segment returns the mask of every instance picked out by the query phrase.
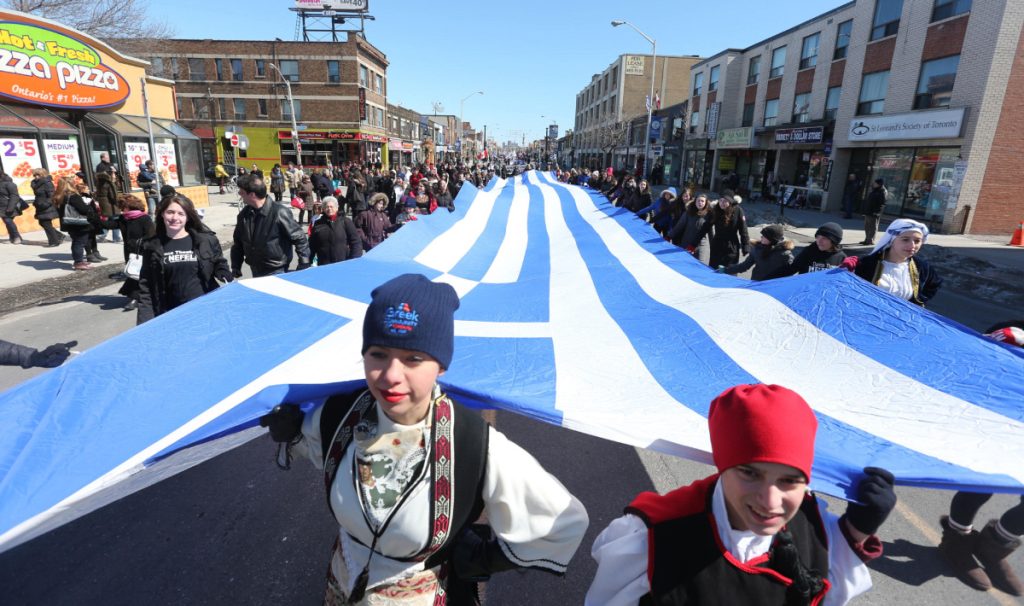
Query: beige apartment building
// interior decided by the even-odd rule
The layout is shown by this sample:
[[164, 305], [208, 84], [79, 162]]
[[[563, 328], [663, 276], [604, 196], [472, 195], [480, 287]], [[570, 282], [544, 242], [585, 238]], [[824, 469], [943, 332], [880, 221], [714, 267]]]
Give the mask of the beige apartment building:
[[[890, 194], [885, 214], [920, 219], [945, 232], [1009, 234], [1024, 215], [1024, 200], [1017, 193], [1015, 161], [1024, 149], [1024, 55], [1021, 44], [1024, 2], [1000, 0], [855, 0], [743, 49], [727, 49], [694, 65], [690, 75], [684, 179], [705, 188], [718, 188], [727, 179], [737, 180], [749, 196], [775, 194], [829, 210], [844, 209], [844, 189], [856, 213], [870, 181], [882, 177]], [[851, 173], [858, 187], [846, 187]]]
[[650, 92], [653, 67], [655, 98], [663, 108], [680, 102], [687, 97], [690, 68], [701, 59], [696, 56], [658, 56], [654, 62], [651, 55], [620, 55], [600, 73], [593, 75], [590, 82], [577, 94], [572, 155], [576, 164], [582, 166], [605, 167], [613, 164], [613, 153], [627, 143], [627, 124], [632, 118], [647, 113], [646, 102]]

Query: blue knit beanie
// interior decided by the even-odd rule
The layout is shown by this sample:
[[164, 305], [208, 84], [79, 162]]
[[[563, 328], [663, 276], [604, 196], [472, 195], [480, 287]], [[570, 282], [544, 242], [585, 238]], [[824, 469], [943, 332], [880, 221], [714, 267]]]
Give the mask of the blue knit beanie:
[[362, 354], [371, 346], [390, 347], [424, 352], [437, 360], [442, 368], [448, 369], [453, 355], [454, 337], [454, 313], [459, 307], [459, 298], [453, 287], [445, 283], [435, 283], [418, 274], [403, 274], [372, 290], [372, 299], [364, 318]]

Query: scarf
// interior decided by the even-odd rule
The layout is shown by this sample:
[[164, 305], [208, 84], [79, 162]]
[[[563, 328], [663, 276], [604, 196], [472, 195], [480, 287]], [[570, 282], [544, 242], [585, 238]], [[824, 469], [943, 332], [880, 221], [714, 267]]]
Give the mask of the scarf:
[[922, 245], [926, 242], [929, 234], [927, 226], [922, 223], [909, 219], [901, 218], [892, 222], [888, 227], [875, 246], [871, 253], [872, 254], [889, 247], [894, 239], [906, 231], [919, 231], [922, 235]]

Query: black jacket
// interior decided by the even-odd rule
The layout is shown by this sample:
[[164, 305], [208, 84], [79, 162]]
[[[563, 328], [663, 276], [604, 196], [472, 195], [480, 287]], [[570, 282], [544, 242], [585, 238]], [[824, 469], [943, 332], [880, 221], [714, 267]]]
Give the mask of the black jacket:
[[123, 237], [123, 252], [126, 263], [130, 253], [141, 253], [141, 242], [145, 239], [155, 235], [155, 224], [148, 214], [144, 214], [134, 219], [129, 220], [126, 215], [122, 214], [109, 219], [101, 221], [103, 227], [107, 229], [119, 229]]
[[[143, 264], [139, 279], [139, 304], [137, 324], [141, 324], [167, 311], [166, 302], [166, 285], [163, 260], [164, 256], [163, 245], [159, 237], [155, 235], [142, 241], [140, 246], [143, 257]], [[212, 233], [190, 231], [194, 250], [199, 262], [199, 277], [205, 294], [219, 287], [217, 280], [229, 283], [233, 278], [216, 235]]]
[[0, 181], [0, 215], [5, 217], [12, 218], [22, 214], [19, 208], [20, 197], [17, 186], [11, 181]]
[[790, 276], [796, 274], [803, 274], [833, 269], [840, 266], [847, 255], [842, 250], [832, 251], [821, 251], [813, 241], [802, 249], [796, 256], [791, 265], [781, 268], [768, 277], [769, 279]]
[[243, 261], [249, 264], [255, 278], [285, 271], [291, 259], [290, 246], [294, 246], [300, 268], [309, 265], [311, 254], [306, 236], [296, 222], [290, 208], [267, 199], [259, 210], [247, 205], [238, 215], [231, 251], [231, 267], [235, 274], [240, 274]]
[[33, 204], [35, 208], [37, 220], [51, 220], [59, 217], [59, 212], [51, 200], [55, 190], [52, 178], [50, 175], [43, 177], [39, 177], [33, 178], [31, 184], [35, 197]]
[[[93, 204], [86, 202], [82, 196], [76, 193], [68, 195], [60, 209], [60, 230], [68, 233], [86, 231], [100, 230], [102, 226]], [[76, 209], [79, 214], [87, 218], [89, 225], [66, 225], [64, 221], [64, 217], [68, 204]]]
[[877, 188], [872, 186], [871, 190], [865, 200], [864, 211], [864, 215], [877, 216], [881, 215], [886, 202], [886, 193], [881, 187]]
[[310, 248], [317, 260], [318, 265], [325, 265], [363, 256], [362, 239], [353, 221], [346, 216], [339, 214], [333, 222], [326, 214], [316, 221], [313, 226], [310, 238]]
[[775, 274], [790, 266], [793, 262], [792, 250], [795, 244], [789, 240], [784, 240], [773, 246], [767, 246], [759, 242], [752, 242], [750, 253], [743, 261], [726, 267], [724, 273], [734, 275], [742, 273], [752, 268], [751, 281], [761, 281], [771, 278]]

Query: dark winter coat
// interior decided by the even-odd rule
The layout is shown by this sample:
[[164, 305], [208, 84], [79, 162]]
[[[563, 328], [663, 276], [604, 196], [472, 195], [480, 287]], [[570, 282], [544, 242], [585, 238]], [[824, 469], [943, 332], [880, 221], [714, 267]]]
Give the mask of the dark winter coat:
[[702, 215], [687, 209], [669, 232], [668, 236], [671, 241], [677, 245], [688, 250], [692, 250], [692, 254], [703, 263], [707, 264], [710, 258], [709, 239], [704, 229], [710, 218], [710, 212]]
[[880, 216], [884, 208], [887, 198], [885, 189], [882, 187], [877, 187], [872, 186], [871, 190], [865, 200], [864, 210], [864, 214], [872, 216]]
[[364, 251], [368, 251], [379, 244], [385, 239], [388, 232], [393, 231], [392, 224], [386, 212], [372, 209], [358, 215], [355, 221], [356, 226], [361, 232]]
[[793, 262], [792, 250], [795, 246], [791, 240], [785, 240], [773, 246], [766, 246], [759, 241], [751, 243], [750, 254], [742, 262], [728, 266], [724, 269], [724, 273], [735, 275], [742, 273], [752, 268], [751, 281], [762, 281], [770, 278], [776, 273], [788, 268]]
[[[923, 307], [925, 303], [936, 295], [942, 283], [942, 278], [921, 258], [915, 256], [910, 258], [912, 284], [914, 293], [909, 301]], [[865, 280], [877, 285], [883, 268], [881, 261], [887, 249], [883, 249], [870, 255], [850, 257], [844, 261], [843, 266], [851, 270], [858, 276]]]
[[21, 215], [22, 211], [18, 208], [21, 200], [17, 186], [10, 180], [4, 180], [0, 182], [0, 215], [8, 218], [12, 218]]
[[124, 214], [102, 221], [102, 226], [107, 229], [118, 229], [122, 232], [124, 246], [123, 247], [124, 258], [127, 263], [129, 253], [141, 253], [140, 245], [142, 240], [152, 237], [155, 233], [155, 224], [149, 215], [144, 212], [142, 215], [130, 219]]
[[[164, 273], [164, 256], [163, 245], [159, 236], [155, 235], [143, 240], [140, 245], [143, 261], [139, 282], [139, 304], [137, 324], [141, 324], [167, 311], [166, 279]], [[212, 233], [189, 231], [194, 251], [198, 260], [200, 281], [204, 293], [208, 293], [220, 286], [217, 281], [230, 282], [233, 278], [216, 235]]]
[[316, 173], [310, 178], [317, 194], [321, 199], [328, 196], [332, 195], [333, 189], [331, 180], [328, 176], [321, 173]]
[[309, 264], [311, 256], [306, 236], [295, 220], [289, 207], [266, 199], [260, 210], [247, 205], [238, 215], [231, 251], [231, 269], [240, 274], [243, 261], [249, 264], [254, 277], [258, 277], [282, 272], [286, 269], [292, 257], [290, 249], [294, 246], [299, 264], [304, 266]]
[[362, 239], [353, 221], [345, 215], [339, 214], [333, 222], [328, 216], [324, 215], [313, 224], [310, 239], [310, 249], [315, 256], [319, 266], [335, 263], [362, 256]]
[[[60, 215], [60, 230], [69, 233], [75, 233], [85, 231], [99, 231], [102, 227], [100, 220], [95, 211], [95, 206], [87, 201], [79, 194], [71, 194], [65, 199], [63, 204], [59, 207]], [[90, 225], [66, 225], [64, 221], [65, 213], [68, 205], [72, 206], [80, 214], [88, 219]]]
[[717, 206], [711, 211], [711, 219], [705, 223], [700, 232], [701, 238], [705, 235], [710, 235], [710, 245], [709, 266], [714, 267], [731, 265], [738, 262], [740, 250], [746, 255], [749, 251], [749, 237], [745, 217], [741, 209], [737, 206], [730, 207], [731, 213], [723, 211]]
[[271, 169], [270, 182], [270, 191], [274, 193], [283, 193], [285, 180], [283, 171], [279, 167]]
[[52, 200], [55, 189], [51, 176], [33, 178], [31, 184], [35, 197], [33, 204], [35, 208], [35, 215], [37, 220], [51, 220], [59, 217], [59, 212]]
[[106, 172], [101, 172], [96, 174], [96, 187], [92, 198], [100, 205], [100, 214], [104, 217], [110, 217], [114, 216], [117, 196], [117, 191], [113, 179], [112, 173]]
[[768, 277], [769, 279], [789, 276], [797, 274], [803, 274], [820, 271], [825, 271], [839, 267], [847, 255], [842, 250], [832, 251], [821, 251], [815, 243], [810, 243], [799, 252], [790, 266], [782, 268]]
[[30, 360], [32, 355], [38, 351], [34, 348], [6, 341], [0, 339], [0, 365], [5, 366], [20, 366], [23, 368], [30, 368], [32, 365]]

